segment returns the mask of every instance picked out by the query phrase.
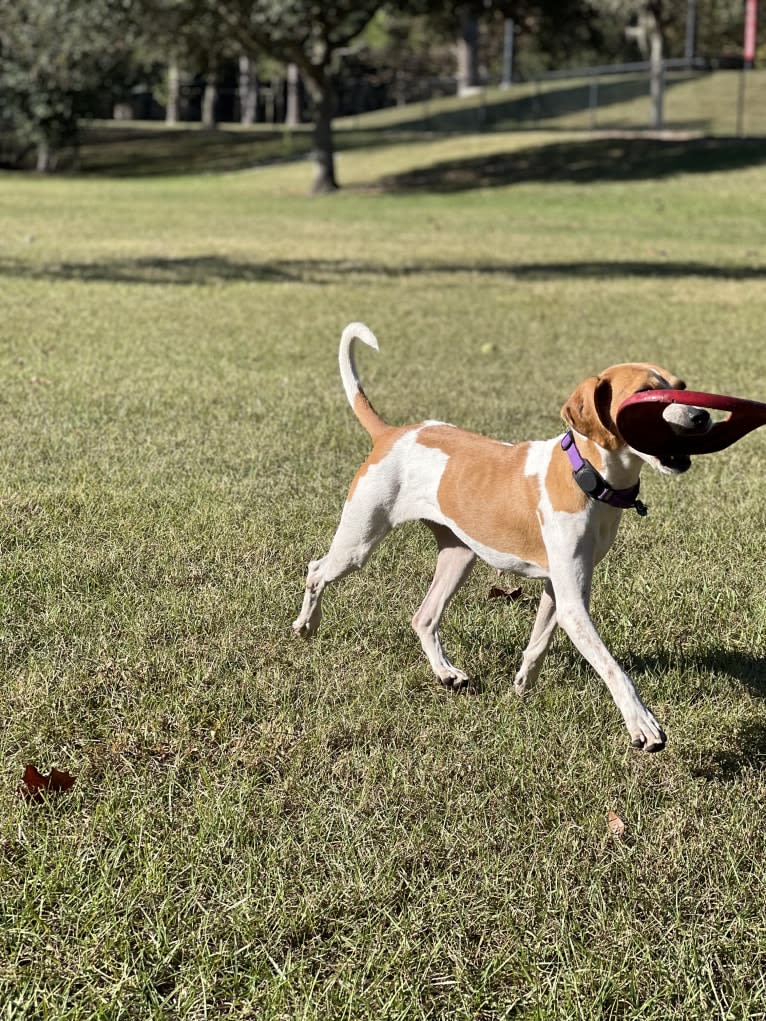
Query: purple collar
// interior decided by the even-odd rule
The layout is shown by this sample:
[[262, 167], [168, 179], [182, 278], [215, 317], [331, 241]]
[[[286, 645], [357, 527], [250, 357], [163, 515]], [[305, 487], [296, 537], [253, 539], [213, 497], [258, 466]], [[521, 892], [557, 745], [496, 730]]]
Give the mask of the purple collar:
[[568, 430], [561, 441], [561, 447], [566, 453], [573, 468], [573, 477], [581, 489], [591, 498], [619, 509], [635, 508], [640, 517], [648, 513], [646, 506], [637, 498], [640, 486], [638, 482], [633, 486], [619, 490], [613, 489], [593, 466], [590, 462], [582, 457], [577, 447], [572, 430]]

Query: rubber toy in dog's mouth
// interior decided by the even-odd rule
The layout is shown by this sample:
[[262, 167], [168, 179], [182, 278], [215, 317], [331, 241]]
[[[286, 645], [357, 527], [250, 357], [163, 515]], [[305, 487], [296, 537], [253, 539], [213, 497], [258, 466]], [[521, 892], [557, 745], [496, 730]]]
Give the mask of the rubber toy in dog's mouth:
[[[621, 436], [631, 448], [664, 460], [716, 452], [729, 446], [750, 432], [766, 423], [766, 403], [729, 396], [696, 391], [667, 389], [642, 391], [631, 396], [620, 405], [616, 417], [616, 424]], [[679, 405], [701, 409], [700, 415], [676, 414], [673, 409]], [[726, 418], [716, 422], [706, 413], [711, 411], [728, 413]]]

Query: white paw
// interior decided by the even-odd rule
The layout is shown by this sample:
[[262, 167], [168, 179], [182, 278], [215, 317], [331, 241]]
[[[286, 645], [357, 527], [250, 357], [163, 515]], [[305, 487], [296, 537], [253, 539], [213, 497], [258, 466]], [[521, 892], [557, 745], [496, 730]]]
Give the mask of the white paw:
[[308, 638], [316, 634], [319, 622], [318, 620], [312, 620], [309, 618], [298, 617], [292, 624], [292, 629], [295, 635], [302, 638]]
[[440, 683], [445, 687], [455, 691], [459, 691], [465, 688], [468, 684], [469, 678], [467, 674], [447, 661], [435, 671]]
[[666, 736], [660, 725], [651, 713], [642, 707], [641, 711], [637, 711], [634, 718], [626, 723], [631, 739], [632, 746], [648, 752], [655, 752], [663, 749], [666, 742]]
[[517, 695], [523, 696], [529, 693], [534, 686], [536, 678], [534, 678], [520, 671], [515, 676], [513, 687]]

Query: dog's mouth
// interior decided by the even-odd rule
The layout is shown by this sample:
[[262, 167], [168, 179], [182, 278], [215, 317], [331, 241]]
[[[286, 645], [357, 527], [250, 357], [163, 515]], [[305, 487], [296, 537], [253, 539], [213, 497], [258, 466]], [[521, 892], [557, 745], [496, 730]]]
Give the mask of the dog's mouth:
[[689, 455], [685, 454], [675, 454], [657, 458], [661, 469], [669, 473], [676, 474], [680, 474], [688, 471], [691, 466], [691, 459]]

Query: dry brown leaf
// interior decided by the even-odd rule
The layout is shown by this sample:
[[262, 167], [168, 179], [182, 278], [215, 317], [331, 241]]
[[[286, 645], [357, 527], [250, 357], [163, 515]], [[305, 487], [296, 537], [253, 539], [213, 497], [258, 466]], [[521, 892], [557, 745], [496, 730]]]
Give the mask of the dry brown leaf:
[[511, 589], [504, 588], [499, 586], [493, 586], [489, 591], [487, 599], [503, 599], [508, 603], [518, 600], [522, 594], [522, 588], [518, 587]]
[[38, 802], [44, 801], [49, 794], [58, 794], [69, 790], [73, 785], [76, 778], [64, 771], [52, 768], [50, 774], [44, 776], [33, 764], [26, 764], [19, 793], [28, 800]]
[[607, 815], [607, 823], [610, 833], [614, 836], [619, 838], [623, 836], [626, 828], [625, 823], [614, 811], [610, 810]]

